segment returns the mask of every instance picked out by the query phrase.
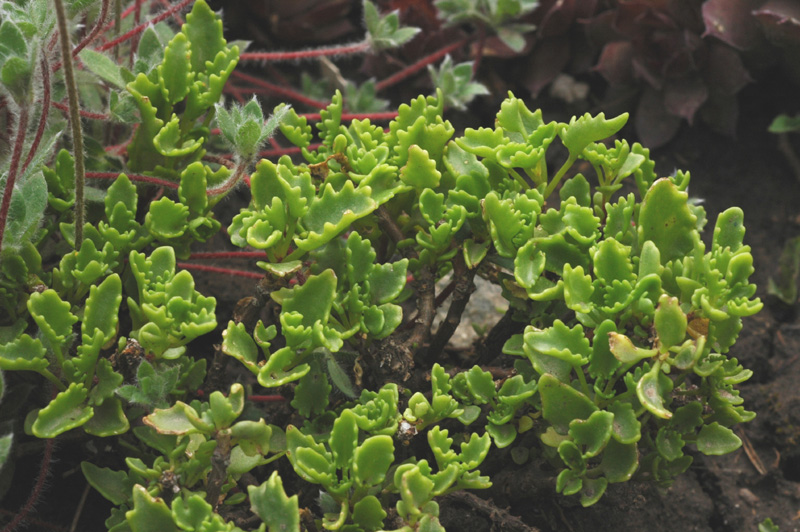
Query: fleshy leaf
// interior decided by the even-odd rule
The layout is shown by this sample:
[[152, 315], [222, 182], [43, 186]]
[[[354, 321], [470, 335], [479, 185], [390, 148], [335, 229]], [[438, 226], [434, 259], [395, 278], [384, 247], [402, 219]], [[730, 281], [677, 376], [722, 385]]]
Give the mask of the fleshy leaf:
[[353, 458], [353, 471], [356, 482], [364, 486], [372, 486], [380, 484], [384, 479], [389, 467], [394, 460], [394, 446], [392, 438], [387, 435], [377, 435], [367, 439], [359, 446], [355, 450]]
[[559, 433], [566, 434], [570, 423], [575, 419], [585, 420], [598, 409], [588, 397], [549, 374], [544, 374], [539, 380], [539, 392], [541, 396], [543, 417], [554, 426]]
[[31, 428], [34, 435], [40, 438], [52, 438], [64, 432], [85, 424], [94, 414], [92, 408], [85, 404], [88, 397], [88, 392], [82, 384], [72, 383], [67, 390], [59, 393], [44, 409], [40, 410]]
[[664, 178], [656, 181], [648, 191], [643, 201], [639, 214], [638, 231], [640, 245], [649, 240], [654, 242], [660, 253], [662, 264], [684, 256], [693, 248], [697, 236], [696, 227], [696, 217], [690, 210], [687, 202], [688, 194], [679, 190], [671, 180]]
[[697, 440], [697, 446], [699, 451], [706, 455], [723, 455], [734, 451], [739, 448], [742, 444], [741, 440], [734, 434], [732, 430], [715, 422], [708, 425], [704, 425], [699, 432]]

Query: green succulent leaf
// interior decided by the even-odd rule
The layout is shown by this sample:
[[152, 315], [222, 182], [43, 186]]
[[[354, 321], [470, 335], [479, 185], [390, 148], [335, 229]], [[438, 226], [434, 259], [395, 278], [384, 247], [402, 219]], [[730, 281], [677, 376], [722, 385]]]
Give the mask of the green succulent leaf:
[[708, 425], [703, 425], [697, 437], [697, 446], [699, 451], [706, 455], [722, 455], [730, 453], [739, 448], [742, 444], [741, 440], [734, 434], [732, 430], [715, 422]]
[[680, 191], [670, 179], [659, 179], [652, 186], [644, 197], [639, 216], [638, 227], [638, 238], [641, 246], [647, 241], [653, 241], [660, 253], [662, 264], [684, 256], [690, 252], [694, 247], [697, 236], [696, 225], [697, 218], [690, 210], [687, 201], [688, 195], [685, 191]]
[[356, 448], [353, 457], [353, 471], [356, 482], [363, 486], [374, 486], [379, 484], [383, 481], [390, 466], [394, 460], [394, 446], [392, 438], [387, 435], [377, 435], [366, 439], [363, 443]]
[[586, 420], [576, 419], [569, 424], [569, 433], [575, 443], [580, 446], [583, 446], [583, 456], [587, 458], [596, 456], [604, 449], [612, 434], [614, 417], [613, 413], [599, 410], [594, 412]]
[[261, 518], [268, 528], [269, 532], [300, 532], [298, 500], [297, 494], [290, 497], [286, 495], [280, 478], [275, 470], [267, 481], [258, 486], [248, 486], [248, 492], [252, 511]]
[[674, 346], [683, 342], [686, 336], [687, 322], [687, 317], [681, 309], [677, 298], [663, 294], [659, 300], [659, 305], [655, 312], [654, 319], [654, 323], [658, 336], [660, 352], [665, 352]]
[[134, 483], [129, 478], [127, 474], [123, 471], [115, 471], [108, 468], [101, 468], [89, 462], [83, 461], [81, 465], [82, 472], [91, 486], [107, 499], [116, 505], [120, 505], [130, 500]]
[[643, 375], [637, 384], [636, 388], [637, 396], [644, 407], [650, 412], [656, 416], [665, 419], [671, 418], [674, 414], [664, 406], [665, 399], [672, 390], [672, 380], [661, 372], [661, 362], [657, 361], [647, 373]]
[[540, 377], [538, 384], [542, 403], [543, 416], [560, 434], [567, 434], [570, 423], [574, 420], [586, 420], [598, 409], [587, 396], [549, 374], [545, 374]]
[[47, 350], [38, 338], [33, 338], [27, 334], [23, 334], [16, 339], [6, 344], [0, 345], [0, 369], [7, 370], [22, 370], [39, 371], [44, 370], [49, 366], [49, 362], [45, 357]]
[[178, 33], [169, 43], [164, 51], [164, 60], [157, 68], [161, 88], [166, 100], [173, 105], [185, 98], [194, 79], [195, 74], [190, 67], [190, 62], [192, 51], [186, 34]]
[[94, 414], [93, 409], [85, 404], [89, 394], [87, 390], [81, 383], [72, 383], [67, 390], [61, 392], [52, 400], [48, 406], [39, 411], [31, 428], [32, 433], [39, 438], [52, 438], [62, 433], [85, 424]]
[[176, 525], [172, 513], [162, 499], [150, 495], [147, 491], [144, 486], [137, 484], [133, 486], [133, 508], [125, 513], [126, 520], [133, 532], [146, 532], [156, 530], [167, 532], [179, 532], [179, 528]]
[[563, 143], [569, 151], [571, 156], [579, 156], [589, 144], [600, 141], [609, 137], [621, 129], [627, 121], [629, 114], [625, 113], [612, 119], [606, 119], [603, 113], [593, 117], [588, 113], [578, 118], [573, 117], [567, 126], [560, 134]]

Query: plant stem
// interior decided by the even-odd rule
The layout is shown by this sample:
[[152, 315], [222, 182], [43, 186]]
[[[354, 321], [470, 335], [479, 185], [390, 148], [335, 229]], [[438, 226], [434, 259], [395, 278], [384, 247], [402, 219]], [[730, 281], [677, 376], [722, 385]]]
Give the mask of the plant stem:
[[286, 398], [281, 395], [250, 395], [247, 399], [253, 402], [283, 402], [287, 400]]
[[203, 259], [226, 258], [255, 258], [262, 259], [266, 257], [264, 251], [252, 252], [243, 251], [239, 252], [233, 251], [235, 252], [197, 252], [190, 254], [190, 259]]
[[376, 84], [376, 90], [381, 91], [390, 87], [422, 69], [453, 51], [465, 45], [470, 39], [464, 38], [443, 48], [436, 52], [427, 56], [403, 69], [391, 76], [381, 81]]
[[64, 69], [64, 77], [67, 88], [69, 107], [70, 123], [72, 131], [75, 172], [75, 205], [74, 209], [75, 229], [75, 249], [79, 249], [83, 239], [84, 209], [84, 193], [85, 173], [82, 135], [77, 87], [75, 79], [72, 58], [72, 49], [63, 0], [54, 0], [58, 23], [59, 37], [61, 45], [61, 52]]
[[46, 479], [50, 470], [50, 465], [55, 443], [55, 439], [52, 438], [47, 441], [39, 473], [37, 477], [36, 482], [27, 500], [23, 506], [18, 512], [12, 521], [3, 528], [1, 532], [13, 532], [27, 517], [40, 497], [42, 493]]
[[28, 122], [28, 115], [29, 109], [25, 106], [21, 106], [17, 122], [17, 130], [7, 179], [0, 208], [0, 250], [1, 248], [12, 195], [18, 172], [22, 149], [24, 144]]
[[[100, 14], [92, 30], [82, 39], [80, 43], [73, 48], [70, 56], [75, 57], [87, 46], [92, 43], [99, 33], [107, 17], [109, 6], [109, 0], [102, 0]], [[52, 68], [54, 72], [58, 70], [62, 67], [62, 62], [57, 62]]]
[[327, 102], [318, 101], [308, 97], [292, 89], [278, 86], [256, 77], [236, 71], [232, 71], [232, 76], [254, 84], [274, 94], [279, 95], [316, 108], [324, 109], [328, 106]]
[[[153, 177], [136, 174], [130, 174], [126, 173], [125, 175], [132, 181], [149, 183], [174, 189], [179, 187], [179, 183]], [[112, 172], [86, 172], [86, 178], [93, 179], [115, 179], [123, 174]]]
[[237, 276], [256, 279], [260, 279], [264, 277], [264, 274], [253, 272], [244, 271], [212, 266], [187, 263], [177, 263], [177, 266], [189, 270], [193, 270], [211, 272]]
[[441, 323], [425, 355], [427, 364], [431, 364], [440, 354], [460, 324], [462, 315], [471, 296], [476, 288], [473, 280], [478, 268], [468, 269], [464, 261], [462, 254], [458, 254], [454, 260], [453, 268], [454, 294], [445, 319]]
[[241, 53], [239, 57], [240, 61], [269, 61], [273, 62], [282, 61], [287, 61], [312, 58], [327, 56], [336, 56], [356, 54], [367, 52], [370, 48], [369, 42], [363, 41], [361, 42], [316, 49], [287, 52], [255, 52]]
[[207, 196], [212, 197], [225, 194], [236, 186], [245, 173], [245, 169], [249, 166], [250, 161], [245, 162], [241, 161], [237, 166], [232, 176], [225, 180], [224, 182], [213, 188], [207, 189]]
[[37, 150], [44, 133], [49, 114], [50, 100], [51, 96], [50, 73], [49, 66], [47, 61], [46, 54], [42, 54], [40, 66], [42, 73], [43, 96], [41, 113], [39, 123], [35, 137], [29, 149], [28, 154], [22, 168], [23, 175], [27, 169]]
[[[96, 113], [88, 111], [82, 110], [78, 110], [79, 116], [93, 119], [105, 121], [110, 119], [110, 115], [101, 113]], [[65, 104], [58, 102], [52, 102], [52, 106], [64, 111], [69, 111], [69, 106]]]
[[[362, 113], [342, 113], [341, 118], [343, 120], [363, 120], [367, 119], [372, 120], [392, 120], [398, 117], [398, 111], [388, 111], [386, 112]], [[318, 113], [305, 113], [297, 115], [312, 121], [317, 121], [321, 120], [321, 115]]]
[[[98, 49], [100, 51], [104, 51], [114, 47], [123, 42], [130, 39], [144, 31], [148, 26], [157, 24], [170, 16], [174, 13], [179, 11], [194, 0], [182, 0], [182, 1], [150, 20], [135, 27], [121, 36], [113, 40], [106, 43]], [[139, 5], [137, 1], [137, 6]]]
[[563, 177], [566, 173], [568, 169], [572, 166], [577, 159], [578, 155], [570, 155], [549, 184], [544, 191], [543, 196], [545, 201], [556, 188]]

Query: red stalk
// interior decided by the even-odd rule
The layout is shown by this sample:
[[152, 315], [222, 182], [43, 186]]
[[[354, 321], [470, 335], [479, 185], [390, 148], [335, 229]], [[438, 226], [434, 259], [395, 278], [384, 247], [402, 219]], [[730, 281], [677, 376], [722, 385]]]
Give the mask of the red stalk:
[[189, 270], [193, 270], [211, 272], [256, 279], [261, 279], [265, 276], [259, 273], [239, 270], [204, 265], [200, 265], [188, 263], [177, 263], [177, 266]]
[[[385, 112], [363, 113], [342, 113], [341, 120], [364, 120], [366, 119], [371, 120], [394, 120], [398, 115], [398, 111], [387, 111]], [[299, 116], [308, 120], [315, 121], [321, 120], [321, 115], [318, 113], [304, 113], [299, 115]]]
[[152, 19], [135, 27], [121, 36], [106, 43], [98, 49], [104, 51], [109, 49], [138, 35], [142, 32], [150, 25], [154, 25], [182, 9], [194, 0], [181, 0], [181, 1]]
[[13, 191], [18, 173], [21, 154], [26, 136], [28, 121], [28, 114], [29, 110], [26, 106], [22, 106], [19, 113], [19, 117], [17, 125], [17, 132], [15, 140], [7, 179], [0, 209], [0, 246], [2, 246], [3, 237], [6, 225], [10, 203]]
[[24, 505], [18, 512], [12, 521], [3, 528], [1, 532], [12, 532], [23, 522], [31, 511], [41, 495], [46, 478], [49, 472], [55, 441], [54, 437], [47, 441], [42, 461], [41, 467], [32, 491]]
[[441, 49], [399, 71], [393, 75], [381, 81], [376, 84], [376, 90], [380, 91], [392, 86], [436, 61], [453, 51], [465, 45], [470, 39], [464, 38]]
[[232, 76], [249, 82], [269, 91], [274, 94], [279, 95], [316, 108], [323, 109], [327, 107], [328, 103], [312, 99], [292, 89], [278, 86], [261, 79], [237, 71], [233, 71]]
[[43, 98], [42, 103], [42, 109], [36, 134], [32, 143], [22, 169], [23, 174], [32, 160], [37, 150], [45, 129], [47, 122], [51, 100], [50, 69], [47, 60], [46, 54], [42, 54], [40, 65], [42, 72]]
[[198, 252], [190, 254], [190, 259], [204, 259], [227, 258], [264, 258], [266, 254], [262, 251], [258, 252], [241, 251], [241, 252], [236, 251], [232, 252]]
[[[136, 8], [140, 6], [142, 0], [138, 0], [135, 4], [130, 6], [123, 11], [120, 15], [120, 21], [126, 18], [132, 14]], [[113, 21], [108, 23], [102, 28], [102, 32], [104, 33], [111, 29], [115, 22]]]
[[240, 54], [240, 61], [287, 61], [305, 59], [326, 56], [348, 55], [352, 54], [363, 53], [369, 50], [370, 46], [368, 42], [364, 41], [362, 42], [325, 48], [285, 52], [248, 52]]
[[[101, 11], [95, 24], [91, 31], [84, 37], [80, 43], [73, 48], [72, 52], [72, 56], [75, 57], [88, 45], [97, 37], [101, 29], [102, 25], [107, 17], [109, 5], [109, 0], [102, 0]], [[52, 66], [54, 72], [58, 70], [62, 67], [62, 62], [60, 61]]]
[[286, 398], [280, 395], [250, 395], [247, 399], [253, 402], [282, 402], [287, 400]]
[[[177, 13], [173, 14], [173, 16], [174, 21], [180, 26], [182, 25], [186, 22], [185, 21], [181, 15]], [[168, 0], [159, 0], [162, 6], [163, 6], [169, 9], [170, 5]]]
[[[149, 183], [174, 189], [178, 189], [179, 183], [165, 180], [153, 177], [135, 174], [124, 174], [132, 181]], [[122, 174], [111, 172], [86, 172], [86, 178], [101, 179], [115, 179], [117, 178]]]
[[[110, 120], [110, 115], [99, 113], [89, 112], [91, 111], [80, 110], [79, 112], [82, 117], [100, 120]], [[69, 107], [65, 104], [58, 102], [52, 102], [51, 105], [63, 111], [69, 111]]]

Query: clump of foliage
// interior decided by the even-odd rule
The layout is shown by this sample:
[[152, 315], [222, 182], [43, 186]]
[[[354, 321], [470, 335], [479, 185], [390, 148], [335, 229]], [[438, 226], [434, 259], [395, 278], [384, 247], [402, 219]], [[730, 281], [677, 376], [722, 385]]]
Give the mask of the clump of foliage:
[[[0, 276], [0, 368], [8, 378], [6, 400], [35, 405], [3, 440], [2, 463], [9, 461], [8, 445], [23, 433], [51, 441], [69, 431], [106, 438], [122, 455], [117, 463], [81, 465], [87, 481], [115, 506], [106, 524], [112, 531], [297, 530], [304, 528], [350, 531], [443, 531], [436, 498], [456, 490], [489, 488], [492, 480], [479, 469], [492, 448], [513, 448], [519, 434], [534, 430], [538, 444], [526, 453], [557, 470], [556, 490], [589, 506], [599, 501], [609, 485], [640, 477], [667, 484], [692, 463], [687, 446], [711, 456], [731, 452], [742, 444], [730, 427], [752, 419], [735, 387], [752, 375], [729, 354], [745, 318], [759, 311], [741, 210], [733, 207], [718, 216], [709, 247], [700, 237], [707, 220], [703, 208], [688, 199], [688, 173], [658, 178], [647, 149], [614, 137], [629, 118], [586, 114], [566, 122], [548, 122], [511, 93], [501, 105], [493, 127], [457, 131], [444, 116], [445, 95], [422, 96], [400, 106], [386, 130], [366, 118], [345, 119], [341, 92], [320, 115], [316, 135], [307, 118], [281, 104], [266, 122], [257, 100], [226, 107], [219, 102], [226, 79], [233, 74], [240, 50], [223, 39], [221, 21], [203, 0], [197, 0], [178, 33], [164, 24], [142, 32], [130, 71], [97, 49], [81, 57], [87, 69], [110, 84], [106, 102], [113, 111], [137, 119], [125, 158], [89, 157], [87, 175], [113, 164], [124, 167], [109, 186], [83, 189], [75, 151], [61, 150], [47, 168], [57, 139], [28, 141], [26, 115], [38, 112], [47, 131], [46, 106], [17, 92], [17, 83], [33, 84], [20, 64], [0, 76], [17, 119], [13, 152], [33, 153], [27, 166], [12, 154], [2, 182], [8, 197]], [[221, 230], [213, 208], [241, 181], [248, 181], [251, 198], [226, 228], [230, 243], [260, 257], [254, 296], [243, 299], [219, 336], [216, 299], [199, 293], [183, 259]], [[494, 347], [512, 372], [499, 379], [484, 367], [451, 368], [444, 350], [469, 300], [476, 274], [500, 285], [522, 333], [505, 335]], [[29, 64], [49, 69], [46, 49], [18, 45], [24, 33], [45, 43], [54, 29], [43, 0], [8, 11], [0, 26], [0, 42]], [[395, 14], [382, 15], [369, 3], [370, 42], [397, 45], [406, 37]], [[246, 179], [263, 143], [278, 129], [304, 159], [261, 159]], [[451, 272], [455, 289], [444, 323], [433, 329], [437, 282]], [[253, 388], [279, 391], [280, 411], [260, 409]], [[232, 151], [230, 159], [208, 156], [215, 143], [215, 124]], [[53, 394], [24, 401], [28, 380], [48, 384]], [[76, 213], [82, 192], [91, 204], [82, 226]], [[139, 183], [149, 182], [174, 191], [157, 198]], [[559, 144], [565, 156], [555, 168], [547, 150]], [[460, 64], [442, 78], [469, 80]], [[575, 173], [576, 162], [587, 162], [594, 175]], [[320, 492], [316, 502], [287, 492]], [[43, 96], [51, 90], [49, 78], [41, 76]], [[204, 351], [196, 338], [219, 347]]]

